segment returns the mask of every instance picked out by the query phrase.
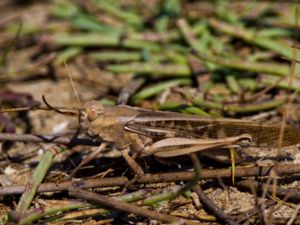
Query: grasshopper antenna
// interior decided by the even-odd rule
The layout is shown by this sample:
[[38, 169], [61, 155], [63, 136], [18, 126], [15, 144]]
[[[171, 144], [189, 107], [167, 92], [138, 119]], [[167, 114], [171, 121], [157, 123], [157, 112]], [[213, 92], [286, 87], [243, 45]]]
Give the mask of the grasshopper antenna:
[[72, 77], [67, 64], [65, 60], [64, 59], [64, 64], [66, 68], [69, 79], [70, 79], [71, 85], [77, 99], [77, 101], [80, 107], [82, 106], [78, 93], [75, 87], [75, 85], [73, 81]]
[[[57, 112], [62, 114], [69, 115], [73, 116], [79, 114], [77, 113], [71, 112], [71, 110], [75, 110], [76, 109], [69, 108], [65, 108], [59, 107], [59, 109], [56, 107], [50, 105], [47, 101], [45, 97], [46, 96], [42, 96], [43, 102], [44, 102], [46, 106], [40, 106], [40, 104], [35, 105], [27, 107], [11, 108], [7, 108], [0, 109], [0, 113], [20, 112], [24, 111], [37, 110], [43, 110], [48, 111], [53, 110]], [[67, 112], [61, 111], [60, 109], [66, 110], [70, 110]]]
[[[66, 68], [67, 72], [71, 85], [76, 97], [79, 107], [82, 109], [82, 104], [79, 97], [78, 93], [75, 87], [75, 85], [67, 64], [66, 60], [64, 60], [64, 64]], [[79, 108], [78, 117], [79, 125], [79, 129], [78, 133], [81, 130], [83, 130], [81, 124], [81, 116], [82, 112]]]
[[60, 110], [50, 105], [47, 101], [45, 95], [42, 95], [42, 99], [45, 104], [49, 109], [49, 110], [53, 110], [58, 113], [63, 114], [65, 113]]
[[60, 113], [66, 114], [65, 113], [53, 107], [48, 103], [47, 102], [44, 96], [42, 96], [43, 98], [43, 100], [46, 105], [46, 108], [45, 106], [41, 106], [39, 102], [38, 104], [31, 106], [27, 107], [11, 108], [7, 108], [0, 109], [0, 113], [4, 113], [17, 112], [27, 111], [34, 110], [46, 110], [44, 111], [54, 110]]
[[43, 95], [42, 94], [42, 99], [47, 108], [45, 109], [50, 110], [52, 110], [58, 113], [65, 115], [73, 116], [77, 116], [79, 114], [77, 113], [69, 111], [67, 112], [62, 111], [59, 109], [55, 107], [50, 105], [46, 99], [47, 98]]

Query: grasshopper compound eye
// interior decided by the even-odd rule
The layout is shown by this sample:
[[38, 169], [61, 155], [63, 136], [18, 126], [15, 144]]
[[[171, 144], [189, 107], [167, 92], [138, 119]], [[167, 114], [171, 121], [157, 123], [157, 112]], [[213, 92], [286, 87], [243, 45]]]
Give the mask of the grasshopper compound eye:
[[99, 114], [101, 114], [103, 111], [103, 107], [99, 102], [93, 101], [89, 101], [85, 103], [84, 106], [87, 118], [90, 122], [96, 120], [98, 118]]
[[98, 115], [98, 113], [96, 109], [92, 108], [88, 108], [86, 111], [87, 113], [87, 117], [89, 121], [93, 121], [97, 119]]

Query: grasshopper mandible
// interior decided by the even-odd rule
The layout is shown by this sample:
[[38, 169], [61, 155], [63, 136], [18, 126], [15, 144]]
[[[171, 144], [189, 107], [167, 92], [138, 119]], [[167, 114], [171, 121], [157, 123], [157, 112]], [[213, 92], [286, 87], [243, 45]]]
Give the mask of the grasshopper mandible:
[[[135, 158], [140, 156], [151, 155], [164, 158], [185, 155], [214, 148], [223, 147], [229, 147], [235, 144], [248, 143], [253, 143], [258, 146], [273, 147], [277, 147], [280, 134], [280, 125], [272, 125], [246, 120], [202, 117], [171, 112], [153, 111], [127, 106], [104, 106], [95, 101], [88, 101], [84, 105], [81, 115], [81, 125], [87, 135], [92, 137], [101, 138], [101, 140], [114, 143], [117, 149], [121, 150], [124, 157], [132, 169], [137, 173], [144, 173], [129, 155], [129, 152], [133, 154]], [[286, 127], [283, 136], [282, 147], [296, 144], [300, 142], [300, 131], [291, 127]]]

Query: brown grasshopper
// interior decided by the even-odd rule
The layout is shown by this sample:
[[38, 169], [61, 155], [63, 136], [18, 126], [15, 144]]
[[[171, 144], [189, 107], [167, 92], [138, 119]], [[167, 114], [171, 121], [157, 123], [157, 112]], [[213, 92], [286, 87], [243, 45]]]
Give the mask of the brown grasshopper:
[[[118, 150], [121, 150], [123, 156], [133, 170], [138, 174], [142, 174], [143, 170], [138, 165], [133, 158], [135, 158], [151, 155], [162, 158], [172, 157], [186, 155], [199, 152], [207, 152], [207, 150], [218, 148], [228, 148], [246, 143], [262, 147], [277, 147], [280, 136], [280, 126], [246, 120], [202, 117], [171, 112], [154, 111], [128, 106], [104, 106], [96, 101], [88, 101], [79, 109], [80, 119], [80, 125], [88, 136], [101, 139], [105, 143], [113, 143]], [[285, 127], [282, 142], [282, 147], [298, 144], [300, 141], [300, 131], [292, 127]], [[62, 109], [63, 111], [49, 105], [44, 98], [44, 101], [47, 107], [38, 107], [35, 109], [53, 109], [58, 112], [71, 115], [78, 115], [74, 109]], [[213, 155], [216, 159], [218, 154], [213, 150]], [[0, 110], [2, 112], [11, 110]]]
[[[84, 104], [83, 111], [81, 111], [81, 126], [89, 136], [96, 138], [100, 138], [104, 141], [114, 143], [117, 149], [121, 150], [124, 157], [134, 171], [139, 174], [143, 173], [140, 167], [135, 163], [134, 158], [150, 155], [162, 158], [180, 156], [220, 147], [229, 147], [235, 144], [252, 143], [257, 146], [272, 147], [277, 147], [280, 134], [280, 126], [246, 120], [202, 117], [171, 112], [154, 111], [138, 108], [126, 106], [104, 106], [95, 101], [89, 101]], [[283, 134], [282, 147], [296, 144], [300, 142], [300, 131], [291, 127], [286, 127]], [[129, 157], [131, 152], [134, 157]]]

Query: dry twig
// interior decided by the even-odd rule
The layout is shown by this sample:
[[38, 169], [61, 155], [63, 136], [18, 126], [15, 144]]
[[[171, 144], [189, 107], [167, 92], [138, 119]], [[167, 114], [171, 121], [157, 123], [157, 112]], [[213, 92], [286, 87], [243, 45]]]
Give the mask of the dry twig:
[[[47, 183], [41, 184], [37, 192], [41, 192], [60, 191], [67, 190], [71, 186], [79, 188], [109, 187], [118, 186], [122, 186], [126, 185], [130, 180], [126, 177], [113, 177], [115, 178], [92, 179], [69, 181], [58, 183]], [[278, 175], [288, 175], [295, 174], [300, 172], [300, 164], [277, 164], [276, 167], [270, 166], [237, 167], [235, 171], [235, 177], [263, 176], [267, 176], [272, 167]], [[142, 184], [161, 183], [165, 182], [186, 181], [191, 180], [194, 176], [194, 172], [174, 172], [170, 173], [148, 174], [142, 176], [136, 183], [138, 184]], [[232, 172], [230, 168], [229, 169], [225, 169], [201, 170], [201, 179], [213, 179], [218, 177], [225, 178], [229, 178], [232, 176]], [[0, 188], [0, 195], [4, 195], [21, 194], [25, 190], [25, 186], [11, 186]]]
[[100, 205], [128, 212], [128, 213], [132, 213], [136, 215], [158, 220], [164, 222], [170, 223], [175, 222], [183, 222], [188, 225], [193, 225], [200, 224], [200, 223], [188, 220], [173, 216], [153, 211], [136, 206], [135, 205], [126, 203], [117, 199], [98, 194], [88, 191], [83, 190], [76, 188], [71, 187], [70, 189], [69, 187], [69, 194], [74, 197], [78, 197], [86, 200], [89, 202], [96, 204], [100, 204]]

